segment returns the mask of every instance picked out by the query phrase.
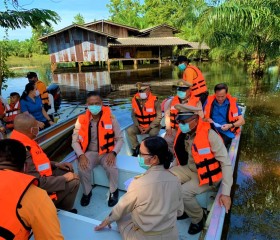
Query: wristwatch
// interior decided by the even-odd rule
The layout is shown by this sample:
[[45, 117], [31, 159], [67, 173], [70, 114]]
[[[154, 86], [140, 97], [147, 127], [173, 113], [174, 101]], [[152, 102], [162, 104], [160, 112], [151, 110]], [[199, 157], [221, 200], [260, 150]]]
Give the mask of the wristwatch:
[[235, 123], [232, 123], [232, 127], [235, 127], [234, 124]]
[[115, 151], [114, 151], [111, 152], [115, 155], [116, 158], [117, 154]]

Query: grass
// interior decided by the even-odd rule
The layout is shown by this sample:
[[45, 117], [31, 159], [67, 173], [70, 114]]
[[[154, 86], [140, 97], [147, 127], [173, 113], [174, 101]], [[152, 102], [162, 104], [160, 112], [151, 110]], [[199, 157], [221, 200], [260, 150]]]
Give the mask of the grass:
[[35, 54], [30, 58], [25, 58], [21, 57], [11, 56], [8, 58], [7, 65], [10, 67], [30, 67], [42, 65], [50, 64], [50, 60], [49, 55], [41, 55]]

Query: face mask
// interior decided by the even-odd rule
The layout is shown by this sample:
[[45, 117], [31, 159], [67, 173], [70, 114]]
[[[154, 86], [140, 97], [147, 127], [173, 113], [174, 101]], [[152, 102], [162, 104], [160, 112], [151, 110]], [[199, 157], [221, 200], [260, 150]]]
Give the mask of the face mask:
[[147, 98], [147, 94], [144, 92], [145, 93], [141, 93], [139, 94], [141, 99], [146, 99]]
[[38, 136], [39, 132], [39, 127], [32, 127], [30, 131], [31, 131], [31, 135], [32, 133], [36, 138]]
[[36, 96], [39, 96], [40, 94], [38, 90], [36, 90]]
[[139, 154], [138, 156], [138, 162], [140, 167], [146, 170], [148, 170], [150, 167], [150, 165], [146, 165], [144, 161], [144, 157], [141, 157]]
[[186, 124], [179, 123], [179, 127], [180, 129], [183, 133], [187, 133], [191, 131], [190, 126], [189, 128], [189, 123], [184, 123]]
[[182, 91], [177, 91], [177, 96], [181, 99], [185, 99], [186, 95], [186, 92]]
[[180, 71], [184, 71], [186, 69], [186, 65], [183, 63], [182, 63], [178, 65], [178, 67]]
[[88, 107], [89, 111], [94, 115], [97, 115], [101, 110], [101, 105], [91, 105], [89, 106]]
[[29, 83], [33, 83], [34, 85], [35, 81], [36, 80], [29, 80], [28, 79]]

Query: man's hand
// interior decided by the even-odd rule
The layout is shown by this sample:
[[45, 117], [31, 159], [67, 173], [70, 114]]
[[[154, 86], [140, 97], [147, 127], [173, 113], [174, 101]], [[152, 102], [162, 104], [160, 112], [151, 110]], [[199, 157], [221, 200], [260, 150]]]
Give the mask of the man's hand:
[[45, 125], [43, 122], [37, 121], [37, 126], [41, 129], [43, 129]]
[[82, 170], [87, 170], [85, 169], [89, 168], [89, 161], [85, 155], [86, 154], [81, 154], [83, 155], [79, 156], [79, 160], [78, 163], [79, 161], [79, 166], [81, 169]]
[[107, 225], [110, 229], [111, 227], [110, 223], [107, 219], [106, 217], [105, 221], [104, 219], [101, 224], [95, 227], [95, 231], [99, 231], [106, 227]]
[[149, 132], [151, 128], [149, 126], [148, 128], [144, 128], [141, 134], [145, 134]]
[[55, 123], [52, 121], [49, 122], [50, 125], [54, 125]]
[[168, 136], [172, 136], [172, 128], [168, 129], [166, 129], [166, 134], [164, 135]]
[[66, 180], [66, 182], [69, 182], [75, 179], [79, 179], [79, 176], [76, 174], [72, 172], [68, 172], [63, 175], [63, 176]]
[[0, 132], [4, 134], [5, 132], [5, 127], [0, 127]]
[[221, 194], [219, 200], [220, 205], [225, 207], [226, 214], [227, 213], [228, 213], [229, 210], [231, 205], [231, 200], [230, 196], [228, 196]]
[[63, 163], [59, 163], [55, 164], [56, 167], [63, 170], [67, 171], [74, 172], [73, 169], [73, 167], [71, 163], [65, 162]]
[[232, 124], [225, 124], [223, 125], [222, 125], [221, 129], [224, 131], [226, 131], [232, 127]]
[[109, 152], [106, 158], [106, 162], [108, 166], [115, 166], [116, 161], [116, 157], [114, 153], [111, 152], [110, 154]]

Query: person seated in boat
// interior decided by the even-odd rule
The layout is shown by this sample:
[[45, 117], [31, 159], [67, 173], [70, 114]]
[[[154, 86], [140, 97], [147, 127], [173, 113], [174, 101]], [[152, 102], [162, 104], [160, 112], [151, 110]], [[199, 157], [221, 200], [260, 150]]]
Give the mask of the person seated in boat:
[[237, 104], [237, 99], [231, 96], [228, 92], [228, 86], [224, 83], [218, 83], [214, 88], [215, 94], [209, 96], [204, 106], [204, 120], [209, 122], [217, 129], [224, 141], [225, 146], [226, 146], [228, 150], [231, 144], [232, 140], [235, 136], [240, 130], [240, 126], [244, 125], [245, 121], [239, 108]]
[[27, 77], [29, 82], [34, 84], [37, 91], [37, 95], [41, 98], [42, 103], [45, 110], [47, 112], [50, 107], [49, 102], [48, 92], [46, 87], [45, 83], [38, 79], [38, 77], [36, 73], [34, 72], [28, 72], [26, 77], [26, 79]]
[[64, 239], [61, 233], [60, 226], [55, 206], [45, 191], [38, 187], [38, 181], [35, 177], [23, 173], [26, 162], [26, 150], [23, 144], [16, 140], [8, 139], [0, 140], [0, 190], [1, 194], [0, 203], [0, 211], [1, 215], [0, 220], [0, 239], [16, 239], [27, 240], [31, 235], [31, 229], [35, 239]]
[[0, 121], [2, 121], [5, 115], [5, 101], [1, 95], [0, 96]]
[[176, 65], [177, 65], [180, 71], [183, 72], [183, 80], [188, 82], [192, 85], [191, 89], [193, 96], [198, 97], [199, 97], [202, 104], [205, 102], [209, 93], [208, 93], [205, 79], [200, 69], [194, 65], [190, 65], [191, 60], [184, 56], [178, 56], [177, 60], [175, 64]]
[[133, 125], [127, 129], [128, 136], [131, 144], [133, 153], [132, 156], [137, 156], [137, 148], [139, 147], [139, 143], [137, 139], [137, 134], [148, 134], [151, 136], [157, 136], [161, 128], [160, 124], [162, 117], [161, 105], [157, 97], [152, 94], [150, 86], [148, 83], [143, 83], [139, 82], [135, 84], [138, 90], [132, 99], [132, 109], [131, 116], [133, 121]]
[[97, 165], [101, 165], [104, 169], [109, 179], [110, 193], [108, 201], [108, 206], [111, 207], [115, 205], [118, 201], [118, 170], [116, 166], [116, 157], [120, 150], [123, 144], [123, 138], [118, 121], [111, 112], [110, 106], [103, 106], [103, 102], [101, 96], [96, 92], [89, 92], [87, 95], [87, 104], [88, 108], [85, 114], [80, 115], [77, 120], [75, 126], [72, 137], [72, 146], [78, 158], [78, 169], [83, 191], [83, 195], [80, 202], [81, 206], [87, 206], [90, 202], [92, 194], [92, 171]]
[[26, 84], [25, 89], [21, 96], [20, 100], [21, 112], [24, 113], [29, 113], [38, 121], [38, 125], [40, 129], [44, 129], [54, 124], [51, 120], [47, 113], [42, 105], [42, 102], [40, 97], [36, 95], [36, 88], [33, 82]]
[[11, 134], [10, 138], [20, 141], [26, 148], [27, 152], [25, 173], [34, 176], [39, 179], [39, 187], [46, 190], [50, 197], [53, 201], [57, 208], [76, 213], [78, 211], [73, 208], [74, 203], [79, 186], [80, 183], [78, 175], [73, 172], [73, 167], [71, 163], [61, 163], [50, 161], [48, 157], [34, 139], [39, 134], [39, 128], [36, 119], [31, 115], [27, 113], [21, 113], [16, 116], [14, 122], [14, 129]]
[[6, 131], [9, 132], [13, 130], [13, 126], [14, 126], [13, 122], [16, 115], [20, 113], [20, 97], [19, 93], [15, 92], [11, 92], [13, 93], [10, 93], [10, 103], [5, 105], [5, 116], [3, 119], [3, 120], [5, 124]]
[[161, 136], [155, 136], [144, 139], [141, 144], [138, 157], [139, 165], [148, 170], [143, 174], [136, 177], [130, 184], [127, 191], [120, 200], [118, 204], [114, 207], [109, 215], [100, 225], [94, 229], [98, 231], [108, 226], [113, 222], [116, 221], [121, 235], [123, 239], [178, 239], [178, 234], [176, 224], [177, 216], [181, 216], [184, 209], [181, 192], [181, 185], [177, 177], [168, 170], [173, 159], [173, 155], [169, 151], [167, 142]]
[[220, 204], [224, 206], [227, 213], [230, 208], [231, 202], [230, 193], [233, 180], [232, 175], [232, 168], [228, 153], [219, 134], [212, 129], [209, 122], [204, 122], [197, 112], [202, 109], [192, 106], [179, 104], [174, 107], [179, 111], [176, 119], [179, 125], [179, 128], [174, 143], [174, 150], [178, 165], [171, 168], [170, 171], [176, 175], [180, 180], [182, 184], [182, 193], [184, 204], [185, 217], [190, 217], [191, 223], [188, 232], [191, 235], [199, 233], [203, 228], [204, 223], [206, 219], [206, 215], [196, 200], [196, 195], [217, 187], [221, 181], [222, 193], [219, 198]]
[[[171, 99], [166, 101], [164, 115], [165, 119], [166, 133], [164, 137], [168, 144], [170, 151], [173, 152], [173, 146], [175, 137], [177, 133], [178, 125], [177, 121], [176, 123], [176, 118], [178, 111], [173, 107], [177, 104], [186, 104], [197, 107], [202, 108], [201, 102], [200, 101], [198, 97], [194, 97], [191, 92], [191, 84], [188, 82], [182, 80], [178, 81], [176, 85], [177, 89], [177, 95], [175, 96]], [[200, 111], [200, 116], [203, 117], [203, 111]]]

